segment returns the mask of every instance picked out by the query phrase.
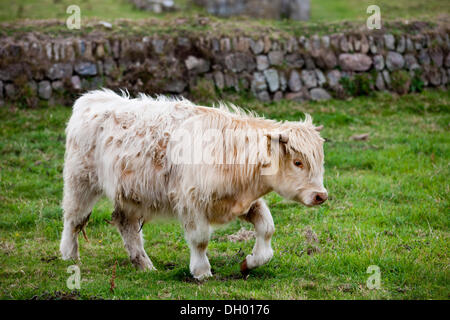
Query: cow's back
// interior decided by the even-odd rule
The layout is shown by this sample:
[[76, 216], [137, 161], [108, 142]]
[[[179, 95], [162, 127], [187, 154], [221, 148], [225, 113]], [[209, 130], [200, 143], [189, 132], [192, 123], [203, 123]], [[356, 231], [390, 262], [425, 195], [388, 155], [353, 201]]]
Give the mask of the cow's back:
[[182, 101], [163, 99], [151, 99], [147, 97], [140, 99], [130, 99], [117, 95], [111, 91], [94, 91], [84, 95], [75, 102], [73, 113], [66, 130], [66, 157], [77, 157], [96, 179], [99, 183], [96, 187], [100, 189], [113, 201], [125, 201], [132, 202], [141, 206], [158, 209], [170, 206], [170, 199], [169, 192], [174, 175], [167, 160], [166, 148], [172, 132], [186, 120], [195, 114], [195, 108], [187, 101]]

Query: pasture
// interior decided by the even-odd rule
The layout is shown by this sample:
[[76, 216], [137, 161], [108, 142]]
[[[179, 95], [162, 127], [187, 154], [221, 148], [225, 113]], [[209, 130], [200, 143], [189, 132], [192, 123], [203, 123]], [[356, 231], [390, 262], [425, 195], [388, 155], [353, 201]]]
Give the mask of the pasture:
[[[177, 18], [193, 17], [198, 15], [209, 16], [205, 9], [195, 6], [187, 0], [175, 0], [174, 2], [181, 10], [177, 12], [170, 12], [162, 14], [157, 14], [138, 10], [127, 0], [104, 0], [100, 1], [92, 0], [16, 0], [12, 2], [8, 0], [0, 0], [0, 21], [15, 21], [27, 19], [64, 19], [68, 17], [66, 10], [69, 5], [77, 5], [81, 8], [83, 18], [100, 18], [110, 21], [121, 18], [136, 19], [154, 18], [164, 20], [173, 20]], [[395, 1], [385, 0], [347, 0], [343, 1], [327, 0], [311, 0], [311, 23], [323, 23], [347, 20], [364, 20], [368, 17], [366, 10], [369, 5], [379, 5], [383, 19], [426, 19], [435, 18], [447, 14], [442, 0], [429, 0], [425, 2], [421, 0], [399, 0]], [[268, 21], [261, 20], [260, 23], [275, 25], [282, 24], [287, 22]], [[230, 20], [243, 22], [243, 17], [237, 17]], [[256, 19], [251, 18], [245, 20], [246, 24]], [[227, 20], [213, 17], [209, 18], [220, 20]], [[302, 23], [294, 22], [289, 22], [295, 25]]]
[[[189, 250], [180, 225], [173, 220], [144, 225], [145, 247], [158, 272], [137, 272], [130, 263], [118, 231], [107, 223], [112, 214], [112, 204], [103, 198], [95, 207], [87, 228], [88, 242], [80, 235], [80, 262], [61, 261], [59, 251], [59, 242], [63, 224], [60, 206], [62, 194], [62, 174], [64, 151], [64, 129], [72, 111], [68, 106], [46, 107], [32, 109], [6, 104], [0, 111], [0, 299], [47, 299], [52, 298], [99, 299], [448, 299], [450, 295], [449, 247], [450, 141], [450, 95], [449, 91], [432, 90], [417, 94], [411, 94], [400, 97], [385, 93], [355, 99], [300, 103], [284, 101], [263, 104], [251, 98], [231, 95], [222, 97], [269, 118], [291, 120], [298, 120], [306, 111], [311, 114], [316, 124], [324, 124], [322, 135], [329, 140], [325, 145], [325, 184], [331, 198], [321, 207], [307, 208], [286, 201], [272, 193], [265, 197], [272, 212], [276, 228], [272, 243], [275, 255], [268, 265], [252, 270], [247, 281], [240, 276], [239, 264], [252, 249], [254, 239], [232, 242], [226, 237], [244, 228], [251, 231], [252, 225], [238, 220], [215, 231], [208, 248], [214, 278], [203, 282], [194, 281], [189, 272]], [[67, 267], [77, 263], [81, 272], [81, 289], [73, 291], [66, 287]], [[369, 289], [366, 284], [368, 277], [367, 268], [372, 265], [379, 266], [381, 283], [379, 289]], [[351, 136], [368, 133], [367, 140], [353, 140]]]

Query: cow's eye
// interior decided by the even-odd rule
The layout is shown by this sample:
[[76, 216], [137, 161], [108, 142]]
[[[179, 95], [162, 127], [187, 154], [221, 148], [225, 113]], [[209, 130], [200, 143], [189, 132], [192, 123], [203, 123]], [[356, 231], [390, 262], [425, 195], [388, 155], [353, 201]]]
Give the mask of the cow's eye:
[[302, 161], [296, 159], [295, 161], [294, 159], [294, 165], [300, 168], [303, 168], [303, 164]]

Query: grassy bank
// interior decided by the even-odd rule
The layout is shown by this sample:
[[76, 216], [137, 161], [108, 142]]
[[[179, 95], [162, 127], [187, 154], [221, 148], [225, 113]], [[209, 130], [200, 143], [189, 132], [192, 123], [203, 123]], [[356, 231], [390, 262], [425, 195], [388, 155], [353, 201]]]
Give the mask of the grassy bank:
[[[167, 19], [199, 14], [208, 15], [205, 9], [192, 5], [189, 0], [175, 0], [176, 5], [182, 10], [172, 13], [156, 14], [136, 9], [128, 0], [104, 0], [100, 1], [92, 0], [17, 0], [13, 1], [5, 0], [0, 0], [0, 21], [14, 21], [26, 19], [63, 19], [68, 17], [66, 10], [69, 5], [79, 5], [83, 17], [90, 18], [95, 17], [110, 20], [123, 18], [132, 19], [140, 19], [152, 17]], [[345, 20], [357, 20], [366, 19], [368, 15], [366, 11], [369, 5], [379, 5], [383, 19], [391, 19], [432, 18], [445, 13], [445, 7], [442, 0], [429, 0], [425, 2], [421, 0], [399, 0], [395, 1], [385, 0], [311, 0], [311, 22], [329, 22]]]
[[[449, 91], [427, 91], [421, 94], [393, 97], [387, 94], [345, 101], [299, 104], [285, 101], [263, 105], [253, 99], [234, 97], [236, 102], [271, 118], [293, 120], [299, 119], [304, 111], [311, 112], [317, 124], [324, 124], [323, 136], [331, 140], [325, 145], [326, 163], [325, 184], [330, 194], [330, 200], [319, 208], [308, 208], [286, 202], [274, 193], [266, 197], [272, 211], [276, 227], [273, 243], [275, 255], [270, 264], [254, 270], [246, 281], [240, 277], [239, 263], [252, 249], [253, 241], [229, 242], [227, 236], [251, 225], [237, 221], [216, 231], [209, 245], [209, 256], [215, 277], [204, 283], [193, 282], [189, 274], [189, 252], [180, 226], [175, 222], [152, 223], [144, 227], [147, 252], [158, 270], [150, 273], [137, 272], [130, 263], [117, 230], [103, 221], [110, 218], [113, 206], [106, 200], [101, 200], [96, 206], [87, 229], [89, 243], [80, 237], [82, 262], [77, 263], [81, 271], [81, 290], [72, 293], [73, 298], [140, 299], [251, 299], [374, 299], [448, 299], [450, 291], [449, 253], [449, 179], [450, 138], [448, 134], [450, 120]], [[45, 108], [31, 110], [7, 106], [0, 109], [0, 246], [0, 299], [59, 298], [71, 291], [66, 287], [67, 267], [75, 263], [59, 259], [58, 245], [62, 226], [60, 203], [62, 192], [62, 174], [64, 146], [64, 128], [71, 111], [68, 107]], [[369, 290], [366, 285], [368, 265], [378, 265], [381, 272], [381, 289]], [[369, 140], [353, 141], [350, 136], [369, 132]], [[110, 280], [116, 263], [115, 291], [110, 291]], [[310, 228], [318, 237], [317, 243], [304, 235]]]

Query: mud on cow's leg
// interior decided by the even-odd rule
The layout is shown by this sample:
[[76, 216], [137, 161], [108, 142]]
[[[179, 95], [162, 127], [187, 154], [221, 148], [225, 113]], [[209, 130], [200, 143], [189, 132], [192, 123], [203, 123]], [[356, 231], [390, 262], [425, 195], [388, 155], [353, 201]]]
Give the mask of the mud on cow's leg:
[[61, 250], [63, 260], [67, 260], [72, 259], [79, 260], [78, 241], [78, 236], [81, 231], [88, 242], [88, 239], [86, 235], [85, 228], [88, 222], [92, 212], [89, 212], [86, 216], [81, 218], [82, 220], [77, 221], [73, 219], [67, 218], [65, 219], [62, 240], [60, 246], [60, 252]]
[[241, 265], [241, 271], [244, 275], [248, 274], [249, 270], [265, 264], [270, 261], [273, 256], [273, 251], [271, 247], [271, 238], [275, 230], [273, 220], [269, 209], [266, 203], [262, 199], [258, 199], [251, 207], [248, 212], [248, 213], [240, 217], [241, 218], [253, 224], [256, 232], [256, 241], [253, 249], [252, 254], [248, 255]]
[[144, 270], [156, 270], [147, 254], [144, 249], [143, 243], [144, 243], [142, 232], [142, 222], [140, 223], [139, 219], [132, 217], [127, 216], [123, 210], [116, 208], [112, 215], [112, 223], [116, 225], [123, 239], [124, 245], [134, 266], [139, 269]]
[[195, 223], [192, 221], [184, 221], [185, 237], [189, 245], [190, 249], [190, 271], [194, 278], [198, 280], [202, 280], [212, 276], [210, 264], [208, 258], [206, 254], [209, 240], [211, 232], [211, 228], [209, 224], [205, 221], [195, 221]]
[[85, 229], [92, 211], [92, 209], [99, 196], [100, 195], [92, 191], [90, 186], [76, 181], [65, 181], [63, 202], [62, 206], [64, 213], [64, 225], [60, 245], [60, 250], [63, 260], [75, 259], [75, 260], [79, 259], [78, 240], [78, 236], [81, 230], [85, 236]]

